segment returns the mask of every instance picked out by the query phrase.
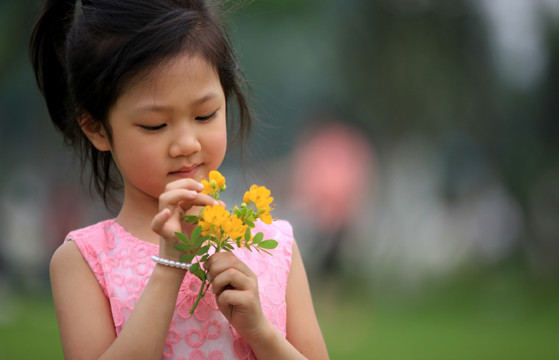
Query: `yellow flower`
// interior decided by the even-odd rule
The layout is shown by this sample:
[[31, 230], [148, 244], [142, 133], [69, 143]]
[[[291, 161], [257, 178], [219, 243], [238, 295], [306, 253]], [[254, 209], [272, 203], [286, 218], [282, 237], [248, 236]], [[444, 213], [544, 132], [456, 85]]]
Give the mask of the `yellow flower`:
[[216, 171], [210, 171], [209, 175], [210, 183], [213, 179], [216, 183], [216, 189], [222, 189], [225, 184], [226, 180], [225, 179], [220, 172]]
[[198, 223], [202, 228], [202, 234], [206, 235], [213, 234], [218, 236], [216, 237], [220, 237], [219, 233], [224, 223], [228, 221], [230, 214], [225, 208], [219, 205], [214, 205], [212, 206], [206, 206], [203, 211]]
[[260, 214], [259, 217], [262, 221], [263, 222], [267, 224], [271, 224], [272, 222], [272, 218], [269, 212], [264, 212]]
[[202, 180], [201, 182], [204, 186], [204, 190], [200, 193], [204, 194], [209, 195], [214, 193], [214, 191], [211, 186], [208, 180]]
[[273, 201], [273, 197], [270, 196], [271, 194], [270, 190], [263, 186], [252, 185], [250, 189], [244, 195], [243, 200], [247, 205], [253, 202], [257, 210], [258, 217], [265, 223], [268, 224], [272, 224], [272, 218], [270, 212], [274, 207], [270, 205]]
[[[254, 223], [258, 217], [265, 224], [272, 224], [271, 212], [273, 199], [269, 190], [263, 186], [252, 185], [250, 189], [245, 193], [243, 198], [244, 202], [239, 209], [236, 205], [230, 212], [221, 205], [205, 206], [199, 215], [188, 215], [184, 216], [186, 223], [198, 225], [192, 232], [190, 240], [186, 234], [177, 233], [177, 238], [183, 242], [175, 245], [176, 249], [187, 253], [181, 257], [181, 261], [194, 261], [189, 271], [201, 280], [202, 284], [195, 301], [190, 311], [191, 316], [201, 299], [205, 294], [210, 286], [207, 276], [207, 272], [202, 265], [210, 256], [209, 250], [213, 248], [216, 252], [233, 250], [235, 245], [240, 248], [254, 249], [268, 253], [268, 250], [277, 247], [277, 242], [273, 240], [263, 241], [263, 233], [259, 232], [254, 237], [249, 230], [255, 227]], [[207, 180], [200, 180], [204, 187], [202, 193], [210, 196], [218, 201], [221, 192], [226, 190], [225, 178], [217, 171], [211, 171]], [[253, 203], [255, 206], [246, 206]], [[194, 258], [198, 254], [200, 258]]]
[[271, 210], [271, 206], [270, 205], [273, 201], [273, 197], [270, 196], [271, 194], [270, 190], [263, 186], [252, 185], [250, 189], [244, 194], [243, 201], [247, 204], [254, 203], [259, 212], [262, 210], [267, 212]]
[[204, 186], [203, 194], [212, 195], [217, 191], [221, 191], [225, 190], [225, 179], [221, 173], [217, 171], [213, 170], [209, 174], [209, 180], [202, 180], [201, 182]]
[[228, 235], [231, 239], [236, 240], [240, 238], [244, 238], [245, 232], [246, 234], [247, 225], [243, 224], [242, 220], [238, 218], [235, 214], [229, 217], [228, 221], [224, 222], [223, 227], [224, 230]]

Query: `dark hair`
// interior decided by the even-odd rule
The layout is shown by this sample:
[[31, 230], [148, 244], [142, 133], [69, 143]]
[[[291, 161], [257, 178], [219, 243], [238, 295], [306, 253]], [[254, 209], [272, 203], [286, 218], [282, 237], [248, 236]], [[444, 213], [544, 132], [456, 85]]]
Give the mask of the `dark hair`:
[[248, 105], [242, 90], [242, 76], [223, 24], [211, 6], [203, 0], [83, 0], [80, 11], [73, 0], [45, 0], [41, 14], [33, 30], [30, 42], [30, 55], [38, 85], [45, 99], [52, 122], [63, 133], [65, 141], [81, 151], [82, 169], [86, 163], [91, 162], [91, 180], [106, 204], [115, 200], [114, 195], [120, 188], [120, 179], [109, 152], [100, 152], [92, 145], [81, 130], [78, 120], [81, 115], [88, 114], [90, 119], [103, 125], [111, 138], [108, 115], [110, 109], [126, 86], [137, 76], [182, 53], [202, 55], [216, 70], [227, 100], [235, 97], [239, 118], [239, 127], [234, 140], [244, 141], [249, 132], [251, 119]]

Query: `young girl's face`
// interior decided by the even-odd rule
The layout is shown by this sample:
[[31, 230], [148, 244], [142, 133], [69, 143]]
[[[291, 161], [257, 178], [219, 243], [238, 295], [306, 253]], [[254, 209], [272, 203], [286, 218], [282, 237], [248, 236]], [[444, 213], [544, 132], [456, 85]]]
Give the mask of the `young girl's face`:
[[130, 196], [146, 196], [156, 198], [163, 192], [166, 184], [172, 181], [187, 177], [198, 181], [202, 178], [207, 178], [209, 171], [217, 169], [225, 156], [227, 139], [226, 126], [226, 99], [216, 70], [201, 57], [195, 56], [181, 55], [164, 64], [128, 87], [118, 99], [109, 114], [109, 122], [112, 133], [111, 151], [116, 164], [123, 178], [125, 189], [125, 199]]

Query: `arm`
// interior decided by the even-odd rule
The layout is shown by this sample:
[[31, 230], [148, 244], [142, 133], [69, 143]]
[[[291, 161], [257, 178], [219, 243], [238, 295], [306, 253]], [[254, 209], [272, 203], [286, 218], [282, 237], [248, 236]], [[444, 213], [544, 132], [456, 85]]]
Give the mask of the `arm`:
[[257, 278], [251, 270], [231, 253], [223, 252], [215, 254], [209, 258], [205, 265], [212, 280], [212, 290], [216, 295], [216, 300], [221, 311], [237, 331], [249, 345], [258, 359], [328, 359], [326, 348], [313, 308], [312, 301], [304, 267], [297, 247], [294, 242], [292, 263], [288, 279], [286, 300], [287, 304], [287, 340], [262, 313], [258, 292]]
[[295, 240], [293, 244], [292, 262], [288, 279], [286, 301], [287, 299], [287, 340], [292, 344], [310, 359], [329, 359], [327, 349], [315, 314], [309, 285], [306, 273], [298, 247]]
[[66, 359], [128, 358], [141, 359], [160, 359], [174, 309], [177, 293], [186, 271], [168, 267], [156, 266], [143, 294], [119, 336], [116, 336], [109, 302], [88, 265], [73, 242], [67, 242], [54, 253], [51, 263], [51, 281], [54, 301], [58, 320], [63, 350]]
[[[178, 292], [187, 271], [157, 264], [135, 307], [119, 335], [116, 336], [109, 302], [93, 273], [79, 251], [75, 243], [69, 242], [62, 245], [55, 253], [51, 261], [51, 282], [53, 295], [60, 331], [63, 350], [66, 359], [160, 359], [162, 354], [175, 306]], [[177, 260], [182, 254], [173, 248], [175, 241], [174, 232], [182, 230], [181, 213], [195, 205], [203, 206], [215, 202], [209, 196], [196, 193], [204, 187], [190, 179], [184, 179], [168, 184], [159, 201], [160, 212], [153, 218], [152, 230], [160, 236], [159, 255], [165, 258]]]

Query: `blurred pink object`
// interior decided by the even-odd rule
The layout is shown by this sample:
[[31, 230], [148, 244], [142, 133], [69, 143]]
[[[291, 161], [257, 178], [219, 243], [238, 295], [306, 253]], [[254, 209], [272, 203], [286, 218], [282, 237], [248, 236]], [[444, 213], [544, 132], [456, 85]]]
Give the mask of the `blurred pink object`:
[[338, 122], [325, 125], [303, 136], [294, 154], [293, 188], [292, 197], [293, 204], [297, 210], [308, 212], [308, 215], [316, 221], [316, 225], [330, 229], [338, 229], [344, 227], [359, 210], [359, 204], [374, 186], [372, 174], [375, 160], [373, 149], [370, 141], [361, 133], [349, 126]]

